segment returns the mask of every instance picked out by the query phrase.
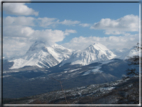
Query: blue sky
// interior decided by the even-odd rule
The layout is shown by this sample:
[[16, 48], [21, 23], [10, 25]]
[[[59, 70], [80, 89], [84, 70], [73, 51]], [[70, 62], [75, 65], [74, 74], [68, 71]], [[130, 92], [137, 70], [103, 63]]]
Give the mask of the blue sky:
[[139, 3], [28, 3], [24, 3], [20, 4], [20, 3], [11, 4], [5, 3], [4, 6], [4, 56], [11, 57], [15, 55], [20, 55], [24, 54], [31, 44], [35, 41], [40, 39], [45, 40], [51, 44], [57, 43], [71, 49], [77, 50], [86, 48], [89, 45], [96, 42], [99, 42], [104, 45], [110, 49], [119, 51], [125, 48], [130, 48], [136, 44], [139, 38], [138, 33], [138, 29]]
[[[126, 15], [132, 14], [138, 16], [139, 14], [139, 4], [135, 3], [136, 4], [132, 3], [34, 3], [32, 4], [28, 4], [28, 6], [39, 12], [39, 16], [36, 17], [42, 17], [57, 18], [62, 21], [66, 19], [71, 20], [76, 20], [82, 22], [80, 23], [84, 23], [95, 24], [93, 23], [98, 22], [103, 18], [110, 18], [114, 20], [118, 19]], [[82, 35], [82, 36], [86, 37], [92, 35], [99, 36], [106, 36], [103, 32], [103, 30], [92, 30], [89, 28], [77, 26], [58, 26], [55, 28], [51, 28], [53, 29], [57, 29], [61, 30], [68, 29], [73, 29], [77, 30], [78, 33], [72, 34], [71, 36], [67, 36], [60, 44], [65, 42], [69, 42], [72, 38], [77, 37]], [[38, 6], [38, 10], [37, 8]], [[38, 27], [37, 29], [39, 29]], [[43, 29], [42, 27], [41, 29]]]

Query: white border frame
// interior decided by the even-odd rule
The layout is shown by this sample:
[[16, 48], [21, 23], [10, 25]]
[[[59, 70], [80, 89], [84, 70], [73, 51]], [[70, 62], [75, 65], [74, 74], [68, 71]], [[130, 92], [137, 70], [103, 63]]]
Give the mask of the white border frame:
[[[37, 107], [42, 106], [141, 106], [141, 61], [142, 63], [141, 58], [139, 58], [139, 104], [3, 104], [1, 105], [5, 107], [8, 106], [39, 106]], [[134, 2], [139, 2], [139, 46], [141, 46], [142, 42], [141, 42], [142, 40], [142, 36], [141, 38], [142, 32], [141, 28], [142, 24], [142, 21], [141, 23], [142, 17], [142, 1], [138, 0], [128, 0], [130, 1], [126, 0], [125, 1], [123, 0], [116, 0], [118, 1], [114, 0], [110, 1], [109, 0], [103, 1], [102, 0], [98, 1], [99, 0], [94, 1], [90, 0], [92, 1], [88, 1], [89, 2], [96, 3], [94, 2], [98, 3], [96, 2], [105, 3], [103, 2], [107, 3], [105, 2], [112, 3], [110, 2], [118, 3], [131, 2], [129, 3]], [[75, 2], [80, 2], [81, 4], [81, 1], [53, 1], [55, 0], [51, 1], [41, 1], [39, 0], [39, 4], [41, 2], [53, 2], [57, 3], [62, 2], [66, 2], [70, 3], [73, 2], [77, 3]], [[26, 2], [28, 1], [2, 1], [5, 2], [9, 3], [19, 2], [19, 3], [21, 2], [32, 3], [32, 1]], [[142, 56], [141, 50], [139, 50], [139, 55]], [[2, 17], [3, 19], [3, 14], [2, 16], [1, 21], [3, 20]], [[82, 2], [86, 2], [87, 4], [87, 1], [82, 1]], [[3, 28], [3, 25], [2, 26]], [[2, 36], [3, 38], [3, 35]], [[3, 59], [3, 56], [2, 57]]]

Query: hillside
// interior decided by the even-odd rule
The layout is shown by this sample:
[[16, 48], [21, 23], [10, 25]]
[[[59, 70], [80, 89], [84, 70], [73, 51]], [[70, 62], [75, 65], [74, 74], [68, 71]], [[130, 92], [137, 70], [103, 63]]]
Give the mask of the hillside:
[[[17, 99], [4, 99], [4, 103], [9, 104], [67, 104], [65, 103], [70, 104], [138, 104], [139, 102], [139, 82], [138, 84], [139, 78], [137, 77], [133, 77], [131, 78], [123, 79], [112, 82], [100, 84], [94, 84], [87, 86], [79, 87], [62, 91], [62, 90], [46, 93], [39, 95], [28, 97], [21, 98]], [[65, 101], [65, 97], [66, 95], [66, 99]]]

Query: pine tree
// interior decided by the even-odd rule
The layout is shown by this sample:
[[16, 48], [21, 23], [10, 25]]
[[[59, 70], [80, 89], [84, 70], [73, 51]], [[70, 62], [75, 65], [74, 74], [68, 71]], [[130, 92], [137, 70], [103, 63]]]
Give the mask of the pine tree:
[[[135, 66], [133, 65], [138, 66], [139, 66], [139, 64], [140, 60], [139, 62], [140, 58], [142, 61], [142, 57], [140, 56], [135, 56], [131, 57], [128, 59], [130, 63], [129, 66]], [[127, 77], [136, 76], [134, 75], [139, 75], [139, 74], [138, 70], [137, 72], [135, 68], [130, 68], [132, 69], [127, 69], [126, 74], [127, 72]], [[139, 42], [135, 48], [137, 50], [141, 52], [142, 48], [142, 44], [141, 46], [139, 46]], [[142, 62], [141, 65], [142, 67]]]

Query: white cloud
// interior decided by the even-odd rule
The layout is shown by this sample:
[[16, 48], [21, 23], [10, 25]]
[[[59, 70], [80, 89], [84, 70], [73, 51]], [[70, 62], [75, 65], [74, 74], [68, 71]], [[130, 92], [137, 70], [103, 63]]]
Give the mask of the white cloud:
[[31, 28], [29, 27], [25, 27], [21, 29], [21, 34], [27, 36], [32, 36], [30, 35], [34, 33], [34, 30]]
[[94, 24], [94, 25], [89, 28], [94, 29], [101, 29], [105, 30], [105, 33], [108, 34], [114, 34], [118, 35], [116, 34], [121, 34], [127, 31], [133, 32], [134, 31], [138, 31], [139, 25], [139, 17], [134, 15], [127, 15], [119, 19], [115, 20], [109, 19], [110, 18], [102, 19], [100, 20], [102, 21], [95, 23]]
[[76, 30], [67, 29], [66, 31], [65, 29], [65, 35], [69, 35], [71, 33], [76, 33]]
[[37, 40], [41, 39], [42, 40], [46, 40], [48, 44], [52, 44], [63, 40], [65, 37], [65, 36], [64, 32], [60, 30], [55, 30], [47, 29], [45, 30], [35, 30], [33, 34], [31, 36], [31, 40]]
[[[24, 4], [26, 3], [3, 3], [3, 9], [6, 13], [16, 15], [33, 15], [37, 16], [38, 14], [38, 12], [37, 12], [31, 8], [30, 8], [26, 5]], [[31, 0], [26, 0], [29, 1]]]
[[3, 28], [3, 35], [6, 37], [27, 37], [31, 35], [34, 31], [32, 28], [24, 26], [25, 27], [18, 25], [20, 26], [17, 25], [15, 26], [7, 26]]
[[70, 26], [78, 25], [78, 24], [83, 27], [88, 27], [91, 25], [86, 23], [80, 24], [80, 21], [76, 21], [68, 20], [60, 21], [60, 20], [56, 18], [51, 18], [45, 17], [43, 18], [38, 18], [37, 20], [40, 26], [42, 27], [46, 27], [51, 26], [55, 27], [55, 26], [60, 24]]
[[47, 29], [45, 30], [36, 30], [32, 33], [30, 38], [32, 41], [39, 40], [43, 40], [44, 42], [44, 40], [49, 44], [53, 44], [57, 42], [64, 41], [62, 40], [66, 37], [65, 36], [70, 34], [71, 33], [76, 33], [76, 31], [74, 30], [64, 30], [66, 31], [58, 30]]
[[41, 27], [46, 27], [51, 26], [55, 27], [55, 26], [60, 24], [64, 25], [68, 25], [68, 26], [72, 25], [72, 26], [76, 25], [80, 23], [79, 21], [75, 21], [69, 20], [59, 21], [59, 19], [53, 18], [49, 18], [45, 17], [43, 18], [38, 18], [37, 20]]
[[8, 17], [4, 18], [4, 22], [3, 25], [6, 26], [13, 26], [17, 25], [24, 26], [35, 26], [35, 22], [34, 24], [35, 19], [32, 17], [23, 17], [25, 16], [20, 17], [16, 17], [6, 16]]
[[73, 21], [69, 20], [65, 20], [59, 23], [62, 23], [60, 24], [67, 25], [75, 25], [81, 23], [78, 21]]
[[45, 17], [43, 18], [38, 18], [37, 20], [38, 24], [42, 27], [50, 27], [48, 26], [52, 27], [50, 26], [55, 27], [55, 26], [60, 24], [65, 25], [69, 25], [67, 26], [73, 25], [73, 26], [80, 23], [79, 21], [75, 21], [69, 20], [60, 21], [60, 20], [56, 18], [51, 18]]
[[69, 33], [74, 33], [77, 31], [73, 30], [64, 30], [66, 31], [58, 30], [47, 29], [45, 30], [35, 30], [30, 27], [17, 25], [13, 25], [15, 26], [8, 26], [4, 27], [4, 55], [8, 57], [10, 57], [22, 55], [26, 52], [29, 47], [31, 43], [35, 42], [37, 40], [42, 40], [46, 41], [48, 45], [50, 45], [63, 40], [66, 37], [64, 36], [71, 34]]
[[8, 26], [4, 27], [3, 31], [4, 33], [4, 37], [22, 37], [27, 38], [33, 41], [34, 39], [34, 41], [40, 39], [46, 40], [47, 41], [53, 43], [61, 41], [65, 38], [65, 36], [70, 34], [71, 33], [76, 33], [76, 31], [71, 29], [63, 31], [61, 30], [54, 30], [50, 29], [42, 30], [35, 30], [30, 27], [24, 26], [16, 25], [14, 26]]
[[4, 56], [8, 58], [11, 57], [16, 56], [20, 56], [25, 54], [31, 44], [29, 40], [27, 38], [17, 37], [4, 37], [3, 40], [3, 48]]
[[130, 35], [132, 34], [126, 34], [123, 36], [117, 36], [101, 37], [97, 37], [93, 36], [87, 37], [81, 37], [83, 36], [73, 38], [70, 42], [63, 44], [63, 46], [64, 46], [71, 49], [76, 50], [80, 50], [84, 49], [90, 45], [96, 42], [98, 42], [104, 45], [110, 49], [112, 50], [115, 49], [120, 50], [124, 48], [130, 48], [134, 46], [138, 43], [139, 39], [139, 38], [138, 34]]
[[81, 25], [79, 26], [85, 27], [89, 27], [91, 25], [87, 23], [83, 23], [78, 25]]
[[47, 27], [51, 25], [52, 26], [56, 26], [54, 25], [59, 24], [59, 20], [58, 20], [55, 18], [49, 18], [46, 17], [42, 18], [38, 18], [37, 20], [41, 27]]
[[[40, 18], [29, 17], [21, 16], [16, 17], [10, 16], [6, 16], [8, 17], [3, 18], [4, 22], [3, 25], [6, 26], [15, 26], [15, 25], [19, 26], [17, 25], [22, 26], [38, 26], [46, 28], [47, 27], [54, 27], [54, 29], [57, 25], [61, 24], [69, 26], [70, 25], [74, 25], [79, 24], [79, 21], [64, 20], [63, 22], [60, 22], [59, 19], [55, 18], [50, 18], [46, 17]], [[83, 26], [87, 26], [86, 24]]]

